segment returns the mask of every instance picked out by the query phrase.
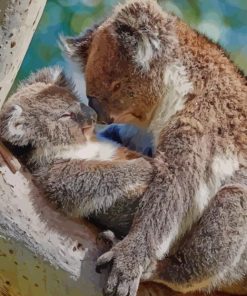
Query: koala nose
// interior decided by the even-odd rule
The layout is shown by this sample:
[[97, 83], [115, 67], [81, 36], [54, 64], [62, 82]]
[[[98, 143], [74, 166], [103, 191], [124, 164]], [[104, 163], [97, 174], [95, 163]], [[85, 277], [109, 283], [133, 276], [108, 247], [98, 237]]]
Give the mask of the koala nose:
[[79, 116], [80, 116], [80, 122], [84, 122], [88, 124], [95, 124], [97, 121], [97, 113], [91, 108], [82, 103], [80, 103], [81, 112]]
[[91, 97], [87, 97], [89, 98], [89, 106], [95, 110], [98, 116], [98, 120], [99, 122], [104, 124], [105, 123], [112, 123], [112, 119], [110, 118], [106, 109], [101, 102], [100, 102], [95, 98]]

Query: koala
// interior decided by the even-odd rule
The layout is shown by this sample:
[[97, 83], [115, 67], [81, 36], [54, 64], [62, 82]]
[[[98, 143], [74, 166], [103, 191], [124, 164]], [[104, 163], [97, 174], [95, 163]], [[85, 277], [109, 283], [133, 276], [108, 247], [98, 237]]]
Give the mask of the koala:
[[247, 86], [246, 79], [219, 46], [191, 28], [181, 20], [165, 11], [154, 0], [131, 0], [117, 6], [109, 18], [79, 36], [63, 38], [65, 52], [79, 67], [84, 74], [89, 104], [98, 114], [98, 121], [110, 123], [132, 123], [154, 134], [156, 150], [153, 161], [154, 177], [142, 197], [129, 232], [126, 237], [98, 259], [98, 267], [111, 264], [111, 270], [105, 289], [105, 295], [132, 296], [136, 295], [140, 280], [151, 280], [163, 283], [172, 289], [183, 292], [220, 290], [237, 294], [247, 294]]
[[31, 146], [23, 159], [24, 162], [35, 178], [35, 182], [43, 188], [46, 195], [55, 205], [65, 213], [73, 217], [88, 217], [100, 225], [108, 228], [123, 236], [129, 229], [141, 195], [147, 187], [152, 177], [152, 167], [150, 159], [110, 141], [96, 135], [94, 131], [96, 120], [96, 112], [89, 107], [79, 102], [73, 91], [73, 87], [59, 68], [46, 68], [34, 74], [20, 85], [16, 93], [12, 95], [2, 110], [0, 116], [0, 137], [6, 142], [19, 147]]

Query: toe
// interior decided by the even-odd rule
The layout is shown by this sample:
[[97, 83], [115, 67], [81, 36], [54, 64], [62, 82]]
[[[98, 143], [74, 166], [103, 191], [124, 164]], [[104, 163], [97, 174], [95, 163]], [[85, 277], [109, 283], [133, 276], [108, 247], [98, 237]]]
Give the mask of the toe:
[[118, 284], [118, 276], [115, 274], [111, 272], [111, 273], [108, 279], [106, 286], [104, 290], [104, 294], [105, 296], [116, 295], [117, 288]]
[[132, 283], [131, 283], [128, 296], [136, 296], [140, 281], [140, 278], [135, 279]]
[[116, 296], [128, 296], [129, 292], [129, 282], [127, 281], [121, 281], [123, 282], [119, 283], [117, 290]]
[[113, 251], [108, 251], [110, 252], [107, 252], [102, 255], [97, 259], [96, 266], [96, 272], [100, 273], [102, 269], [105, 269], [112, 260], [113, 258]]

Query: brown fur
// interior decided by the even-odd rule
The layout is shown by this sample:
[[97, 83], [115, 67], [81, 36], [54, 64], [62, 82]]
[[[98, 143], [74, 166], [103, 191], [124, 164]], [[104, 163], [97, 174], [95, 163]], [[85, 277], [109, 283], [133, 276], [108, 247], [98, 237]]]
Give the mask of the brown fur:
[[[219, 47], [203, 36], [194, 31], [180, 20], [163, 11], [153, 0], [131, 0], [115, 9], [112, 16], [92, 32], [83, 68], [85, 73], [87, 92], [91, 106], [97, 111], [103, 121], [129, 122], [146, 127], [155, 134], [157, 147], [154, 163], [156, 176], [145, 193], [129, 234], [110, 251], [99, 258], [98, 265], [112, 262], [112, 268], [104, 294], [118, 296], [135, 295], [140, 278], [152, 278], [182, 292], [201, 290], [221, 289], [237, 282], [247, 275], [246, 255], [247, 225], [246, 215], [247, 205], [247, 176], [246, 172], [247, 144], [247, 92], [246, 79], [238, 70]], [[152, 263], [162, 255], [173, 255], [161, 273]], [[242, 290], [235, 293], [246, 293], [246, 287], [242, 286]]]
[[[147, 127], [151, 119], [150, 109], [153, 109], [154, 103], [157, 99], [155, 94], [150, 86], [151, 80], [149, 79], [145, 80], [140, 83], [139, 73], [126, 64], [126, 60], [120, 55], [121, 50], [109, 31], [109, 28], [103, 28], [96, 32], [92, 43], [90, 52], [86, 66], [86, 80], [88, 81], [87, 88], [87, 94], [89, 97], [102, 98], [100, 101], [108, 111], [110, 113], [110, 117], [117, 123], [125, 122], [139, 125], [140, 126]], [[138, 96], [134, 99], [133, 96], [136, 92], [134, 88], [139, 90]], [[119, 87], [114, 88], [115, 84]], [[114, 63], [115, 67], [111, 67]]]

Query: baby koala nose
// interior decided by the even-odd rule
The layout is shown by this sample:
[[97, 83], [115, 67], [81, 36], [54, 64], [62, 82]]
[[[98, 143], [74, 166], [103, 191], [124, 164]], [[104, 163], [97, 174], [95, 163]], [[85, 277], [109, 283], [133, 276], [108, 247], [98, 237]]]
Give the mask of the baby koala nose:
[[82, 103], [80, 103], [81, 112], [77, 115], [80, 117], [78, 118], [80, 122], [86, 124], [91, 125], [96, 124], [97, 120], [97, 114], [93, 109], [86, 105]]

